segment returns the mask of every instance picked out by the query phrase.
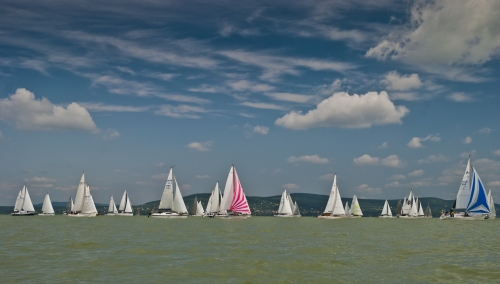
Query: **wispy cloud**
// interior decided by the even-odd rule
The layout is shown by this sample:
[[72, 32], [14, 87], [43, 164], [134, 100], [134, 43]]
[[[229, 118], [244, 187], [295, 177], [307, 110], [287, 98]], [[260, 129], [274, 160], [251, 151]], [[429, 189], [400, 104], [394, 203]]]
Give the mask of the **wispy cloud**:
[[207, 141], [205, 142], [192, 142], [186, 145], [186, 147], [187, 147], [194, 150], [201, 151], [209, 151], [212, 145], [212, 143], [211, 141]]
[[306, 155], [304, 156], [297, 157], [293, 156], [289, 157], [287, 160], [288, 163], [293, 163], [304, 162], [318, 164], [324, 164], [329, 163], [329, 160], [326, 158], [322, 158], [318, 155]]

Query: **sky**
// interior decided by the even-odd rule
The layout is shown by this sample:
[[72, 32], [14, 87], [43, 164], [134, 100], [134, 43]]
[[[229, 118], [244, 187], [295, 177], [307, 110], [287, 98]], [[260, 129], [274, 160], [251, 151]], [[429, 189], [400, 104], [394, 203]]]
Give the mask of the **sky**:
[[53, 201], [65, 201], [74, 195], [83, 170], [96, 203], [108, 203], [111, 195], [117, 200], [126, 189], [134, 205], [160, 199], [169, 169], [172, 165], [183, 195], [211, 192], [217, 180], [223, 189], [231, 164], [235, 165], [247, 196], [278, 196], [285, 188], [293, 193], [329, 194], [335, 173], [341, 196], [378, 199], [401, 199], [411, 191], [423, 197], [455, 198], [469, 155], [484, 184], [493, 190], [494, 199], [500, 200], [500, 97], [500, 1], [220, 1], [46, 1], [0, 0], [0, 206], [13, 205], [18, 192], [26, 183], [34, 203], [41, 203], [47, 191]]

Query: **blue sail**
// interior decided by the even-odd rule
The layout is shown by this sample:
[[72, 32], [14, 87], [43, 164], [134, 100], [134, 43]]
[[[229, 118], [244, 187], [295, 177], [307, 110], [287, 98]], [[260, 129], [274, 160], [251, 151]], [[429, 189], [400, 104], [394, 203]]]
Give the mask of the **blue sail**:
[[490, 208], [488, 202], [487, 194], [483, 184], [479, 176], [473, 167], [473, 175], [471, 187], [471, 193], [469, 201], [466, 212], [473, 213], [486, 214], [490, 213]]

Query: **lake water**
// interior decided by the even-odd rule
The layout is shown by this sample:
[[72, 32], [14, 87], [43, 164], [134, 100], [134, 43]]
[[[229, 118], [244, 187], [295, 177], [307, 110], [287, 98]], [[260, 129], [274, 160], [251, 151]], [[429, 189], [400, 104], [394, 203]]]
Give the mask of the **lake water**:
[[177, 220], [155, 219], [139, 216], [130, 217], [100, 216], [95, 218], [41, 217], [14, 217], [3, 215], [0, 219], [0, 283], [90, 283], [94, 282], [123, 283], [306, 283], [384, 282], [388, 283], [433, 282], [452, 283], [459, 282], [500, 281], [500, 237], [499, 220], [463, 222], [432, 219], [411, 220], [368, 218], [340, 220], [325, 220], [307, 217], [296, 218], [254, 217], [244, 220], [209, 219], [198, 217]]

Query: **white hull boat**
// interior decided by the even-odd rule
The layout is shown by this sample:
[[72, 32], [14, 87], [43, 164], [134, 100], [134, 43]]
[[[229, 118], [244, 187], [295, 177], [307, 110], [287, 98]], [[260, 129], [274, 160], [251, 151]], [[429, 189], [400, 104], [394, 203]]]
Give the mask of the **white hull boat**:
[[229, 172], [227, 180], [225, 185], [224, 194], [221, 201], [220, 206], [219, 214], [215, 215], [214, 218], [235, 219], [246, 219], [251, 216], [251, 211], [248, 204], [245, 194], [236, 170], [233, 164]]
[[39, 213], [38, 216], [55, 216], [55, 213]]
[[178, 219], [182, 218], [186, 218], [189, 216], [187, 215], [181, 215], [176, 212], [162, 212], [160, 213], [152, 213], [150, 216], [150, 217], [155, 218], [178, 218]]
[[18, 211], [20, 212], [15, 212], [11, 213], [11, 216], [33, 216], [37, 215], [36, 212], [30, 212], [22, 211]]
[[131, 212], [127, 212], [123, 213], [116, 213], [115, 216], [133, 216], [133, 213]]
[[188, 212], [181, 194], [177, 181], [173, 172], [173, 167], [170, 170], [158, 208], [158, 212], [153, 212], [148, 216], [153, 218], [172, 219], [183, 219], [188, 217]]
[[384, 215], [382, 216], [378, 216], [378, 218], [396, 218], [394, 216]]
[[487, 215], [480, 215], [466, 216], [463, 214], [454, 214], [454, 216], [453, 217], [448, 214], [444, 214], [440, 216], [440, 220], [452, 220], [471, 221], [484, 220], [486, 216]]
[[[85, 182], [85, 174], [83, 173], [76, 193], [75, 202], [72, 211], [65, 216], [72, 217], [94, 217], [98, 215], [93, 198], [90, 192], [90, 188]], [[70, 200], [71, 202], [71, 197]]]
[[11, 216], [32, 216], [36, 215], [36, 212], [34, 208], [27, 188], [25, 184], [23, 188], [23, 189], [20, 190], [17, 197], [13, 212], [12, 211]]
[[326, 207], [324, 213], [318, 216], [317, 217], [317, 218], [324, 219], [345, 219], [349, 217], [347, 216], [344, 207], [342, 206], [342, 202], [339, 190], [337, 186], [336, 179], [336, 174], [335, 174], [333, 183], [332, 187]]
[[317, 218], [322, 219], [346, 219], [350, 217], [343, 215], [336, 216], [332, 215], [331, 216], [319, 215], [321, 216], [317, 216]]
[[[285, 215], [280, 214], [276, 214], [276, 215], [273, 216], [275, 217], [288, 218], [292, 218], [297, 216], [285, 214]], [[299, 217], [298, 215], [297, 217]]]
[[276, 212], [278, 213], [273, 216], [277, 217], [293, 217], [293, 204], [289, 198], [289, 196], [286, 191], [285, 189], [282, 194], [280, 202], [278, 211]]
[[73, 213], [66, 215], [69, 217], [96, 217], [97, 215], [97, 213], [95, 212], [91, 213]]

